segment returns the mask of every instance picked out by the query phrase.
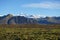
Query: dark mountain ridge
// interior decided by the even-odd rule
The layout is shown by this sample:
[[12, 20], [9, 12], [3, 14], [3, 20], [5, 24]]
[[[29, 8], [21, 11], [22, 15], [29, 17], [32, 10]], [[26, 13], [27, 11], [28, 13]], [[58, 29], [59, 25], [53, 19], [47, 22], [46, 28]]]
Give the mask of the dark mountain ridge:
[[11, 14], [7, 14], [9, 15], [1, 16], [0, 19], [0, 24], [60, 24], [60, 17], [51, 17], [39, 18], [29, 18], [22, 16], [14, 16]]

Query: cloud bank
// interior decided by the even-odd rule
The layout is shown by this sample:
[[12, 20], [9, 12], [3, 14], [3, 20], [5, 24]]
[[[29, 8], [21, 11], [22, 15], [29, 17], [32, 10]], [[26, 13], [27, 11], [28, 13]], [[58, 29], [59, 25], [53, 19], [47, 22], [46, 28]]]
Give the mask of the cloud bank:
[[22, 5], [22, 7], [27, 7], [38, 8], [44, 8], [55, 9], [60, 9], [60, 3], [48, 2], [42, 2], [40, 3], [34, 3]]

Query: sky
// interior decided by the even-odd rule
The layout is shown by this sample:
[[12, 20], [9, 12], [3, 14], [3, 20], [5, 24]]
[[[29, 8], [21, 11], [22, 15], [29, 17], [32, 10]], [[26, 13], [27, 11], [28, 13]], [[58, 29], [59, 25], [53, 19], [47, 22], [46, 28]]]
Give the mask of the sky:
[[60, 16], [60, 0], [0, 0], [0, 15], [5, 15], [9, 14], [18, 15], [22, 14], [29, 15], [35, 15], [40, 16], [38, 15], [43, 16]]

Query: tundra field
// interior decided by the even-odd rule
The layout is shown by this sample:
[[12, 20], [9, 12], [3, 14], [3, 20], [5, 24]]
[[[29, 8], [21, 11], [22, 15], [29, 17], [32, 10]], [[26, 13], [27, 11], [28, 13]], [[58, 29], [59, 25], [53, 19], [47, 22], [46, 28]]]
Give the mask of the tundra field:
[[33, 24], [26, 24], [22, 25], [24, 24], [16, 25], [7, 25], [5, 24], [3, 25], [4, 24], [0, 25], [0, 40], [60, 40], [60, 25], [58, 24], [54, 25], [56, 24], [52, 25], [45, 25]]

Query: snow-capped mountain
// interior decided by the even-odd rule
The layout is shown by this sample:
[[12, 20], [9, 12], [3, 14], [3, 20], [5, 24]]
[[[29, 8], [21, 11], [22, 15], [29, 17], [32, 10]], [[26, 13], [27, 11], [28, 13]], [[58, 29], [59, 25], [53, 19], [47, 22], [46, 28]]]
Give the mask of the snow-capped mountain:
[[14, 16], [11, 14], [7, 14], [9, 15], [1, 16], [0, 19], [0, 24], [60, 24], [60, 17], [44, 17], [38, 16], [38, 17], [34, 15], [28, 15], [30, 16], [26, 15], [28, 16], [24, 15]]
[[21, 13], [14, 16], [23, 16], [27, 18], [43, 18], [47, 16], [42, 15], [38, 14], [40, 15], [34, 14], [30, 14], [32, 15], [26, 14]]
[[40, 15], [30, 15], [24, 14], [20, 14], [20, 16], [23, 16], [29, 18], [42, 18], [40, 17], [44, 18], [46, 16]]

